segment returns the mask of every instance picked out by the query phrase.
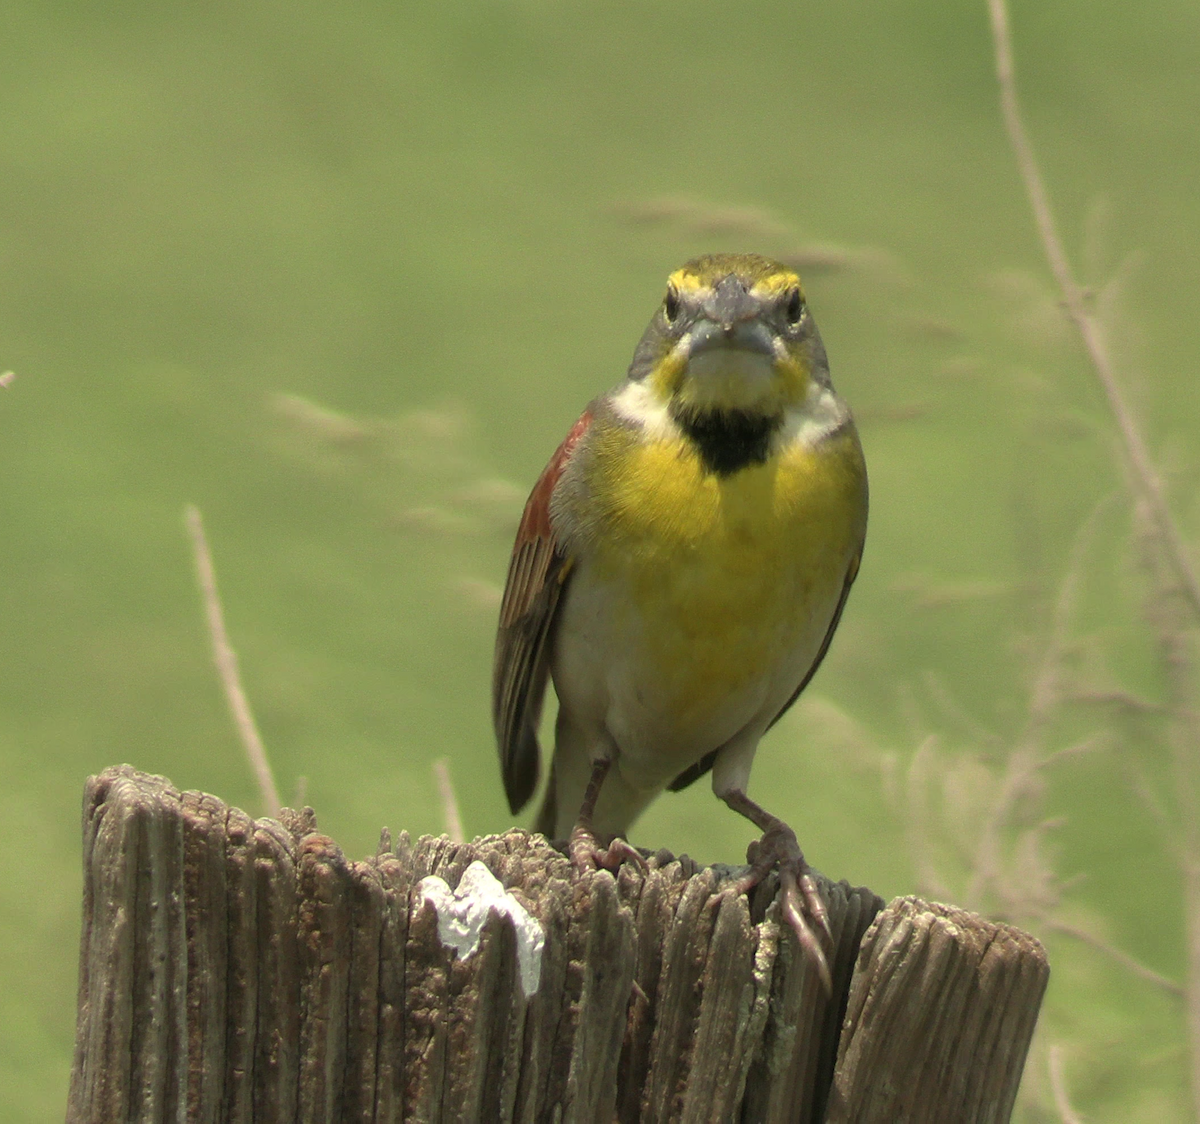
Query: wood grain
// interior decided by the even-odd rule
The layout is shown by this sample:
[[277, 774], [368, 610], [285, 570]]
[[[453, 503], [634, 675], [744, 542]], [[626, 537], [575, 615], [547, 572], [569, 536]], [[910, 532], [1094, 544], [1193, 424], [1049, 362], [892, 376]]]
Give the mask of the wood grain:
[[[377, 854], [353, 863], [318, 828], [310, 809], [256, 821], [207, 794], [177, 791], [167, 780], [120, 766], [88, 780], [83, 823], [84, 890], [76, 1046], [67, 1121], [700, 1121], [1007, 1121], [1049, 971], [1040, 945], [1025, 933], [949, 907], [903, 897], [887, 907], [869, 890], [821, 881], [833, 932], [833, 995], [827, 995], [779, 914], [774, 878], [748, 898], [719, 893], [743, 868], [704, 868], [664, 851], [648, 856], [644, 874], [633, 866], [582, 876], [540, 836], [516, 829], [469, 843], [383, 834]], [[450, 894], [476, 862], [512, 910], [481, 912], [474, 945], [448, 943], [446, 925], [421, 879], [440, 878]], [[517, 951], [540, 932], [539, 983], [526, 996]]]

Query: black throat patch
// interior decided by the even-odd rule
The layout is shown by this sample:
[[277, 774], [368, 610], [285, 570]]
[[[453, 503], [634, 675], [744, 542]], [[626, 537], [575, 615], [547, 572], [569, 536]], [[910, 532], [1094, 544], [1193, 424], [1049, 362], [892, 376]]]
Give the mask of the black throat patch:
[[749, 465], [766, 463], [771, 437], [782, 423], [782, 418], [735, 410], [710, 410], [702, 412], [671, 408], [671, 416], [694, 444], [705, 468], [717, 476], [728, 476]]

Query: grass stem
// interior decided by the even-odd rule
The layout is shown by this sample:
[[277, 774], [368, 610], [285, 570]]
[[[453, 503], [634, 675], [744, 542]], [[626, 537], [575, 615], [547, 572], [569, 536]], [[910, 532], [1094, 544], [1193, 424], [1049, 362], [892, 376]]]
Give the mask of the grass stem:
[[198, 583], [204, 605], [215, 665], [239, 736], [257, 781], [267, 815], [278, 818], [280, 805], [277, 788], [249, 702], [241, 683], [236, 654], [229, 642], [212, 559], [199, 510], [193, 504], [185, 508], [185, 521], [192, 543]]

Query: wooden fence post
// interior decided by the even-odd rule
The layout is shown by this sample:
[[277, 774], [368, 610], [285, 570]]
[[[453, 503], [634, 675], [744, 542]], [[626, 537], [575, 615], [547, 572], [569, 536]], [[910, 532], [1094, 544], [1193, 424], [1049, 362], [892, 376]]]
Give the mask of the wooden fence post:
[[84, 904], [75, 1053], [67, 1121], [602, 1121], [1001, 1122], [1008, 1119], [1049, 972], [1041, 945], [1023, 932], [950, 907], [902, 897], [887, 907], [869, 890], [822, 882], [835, 940], [830, 999], [779, 919], [771, 880], [752, 899], [711, 896], [738, 868], [704, 868], [664, 852], [650, 856], [647, 875], [630, 867], [583, 877], [540, 837], [517, 829], [462, 845], [440, 838], [383, 837], [376, 855], [356, 864], [318, 831], [311, 809], [256, 821], [214, 799], [121, 765], [89, 780], [84, 799]]

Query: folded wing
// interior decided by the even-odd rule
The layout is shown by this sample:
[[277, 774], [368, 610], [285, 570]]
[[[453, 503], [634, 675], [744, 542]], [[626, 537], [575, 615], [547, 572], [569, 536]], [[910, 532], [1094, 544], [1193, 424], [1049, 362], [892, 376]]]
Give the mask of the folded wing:
[[591, 412], [585, 412], [553, 455], [529, 496], [517, 533], [500, 610], [493, 671], [493, 717], [504, 784], [510, 808], [514, 815], [527, 803], [537, 785], [540, 758], [537, 733], [549, 672], [550, 641], [557, 611], [570, 571], [570, 560], [555, 537], [550, 518], [550, 499], [570, 456], [591, 422]]

